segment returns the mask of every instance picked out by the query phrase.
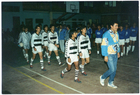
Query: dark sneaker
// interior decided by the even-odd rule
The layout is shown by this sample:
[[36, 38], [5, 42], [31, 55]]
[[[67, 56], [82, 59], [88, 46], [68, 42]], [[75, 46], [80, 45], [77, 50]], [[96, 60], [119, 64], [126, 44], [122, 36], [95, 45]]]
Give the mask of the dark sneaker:
[[49, 61], [48, 64], [49, 65], [51, 65]]
[[82, 75], [87, 76], [86, 72], [83, 72]]
[[75, 79], [74, 82], [82, 83], [81, 82], [79, 79], [79, 77], [76, 81]]
[[33, 68], [32, 64], [31, 66], [30, 64], [30, 68]]
[[44, 68], [40, 70], [45, 71], [47, 70]]
[[61, 71], [60, 77], [63, 78], [64, 76], [64, 75]]

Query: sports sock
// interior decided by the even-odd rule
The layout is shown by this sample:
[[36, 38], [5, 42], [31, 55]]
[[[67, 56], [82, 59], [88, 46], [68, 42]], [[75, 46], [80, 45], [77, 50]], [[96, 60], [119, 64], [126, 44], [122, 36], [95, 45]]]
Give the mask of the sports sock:
[[76, 70], [75, 68], [75, 80], [79, 79], [78, 78], [78, 76], [79, 70]]
[[129, 51], [129, 47], [127, 47], [127, 55]]
[[132, 52], [134, 52], [135, 46], [132, 46]]
[[121, 56], [123, 56], [123, 52], [121, 52]]
[[84, 65], [81, 65], [81, 68], [83, 74], [84, 72]]
[[31, 58], [30, 66], [31, 64], [32, 66], [32, 64], [34, 60], [34, 59]]
[[25, 58], [26, 57], [24, 48], [23, 50], [23, 54]]
[[129, 52], [131, 49], [131, 45], [129, 45]]
[[84, 65], [88, 64], [86, 63], [86, 61]]
[[41, 68], [42, 70], [44, 68], [43, 59], [40, 60]]
[[29, 59], [28, 58], [28, 54], [26, 52], [26, 56], [27, 62]]
[[67, 68], [67, 66], [63, 71], [62, 69], [62, 74], [66, 73], [68, 71]]
[[123, 54], [125, 54], [125, 47], [123, 47]]
[[50, 62], [50, 57], [52, 56], [48, 56], [48, 62]]
[[99, 51], [97, 51], [97, 54], [99, 54]]
[[58, 56], [56, 56], [57, 61], [58, 59], [59, 64], [61, 64], [60, 57]]

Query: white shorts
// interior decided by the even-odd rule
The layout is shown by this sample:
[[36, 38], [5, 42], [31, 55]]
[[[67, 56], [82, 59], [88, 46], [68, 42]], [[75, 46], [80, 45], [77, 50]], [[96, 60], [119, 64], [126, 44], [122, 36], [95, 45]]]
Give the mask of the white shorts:
[[131, 42], [132, 41], [136, 41], [136, 37], [130, 37]]
[[35, 52], [34, 49], [35, 48], [32, 48], [32, 52], [35, 54], [36, 54], [43, 51], [42, 46], [35, 46], [36, 50]]
[[68, 59], [67, 57], [66, 62], [70, 65], [72, 65], [73, 62], [77, 62], [78, 61], [78, 57], [77, 54], [74, 54], [70, 55], [71, 62], [69, 64]]
[[26, 49], [30, 49], [30, 45], [28, 44], [23, 44], [23, 48]]
[[48, 41], [44, 41], [44, 46], [48, 46]]
[[79, 57], [81, 58], [89, 58], [89, 51], [86, 49], [85, 49], [81, 51], [82, 55], [82, 56]]
[[50, 43], [49, 45], [48, 43], [48, 50], [50, 51], [54, 51], [58, 50], [56, 46], [54, 44]]
[[95, 43], [101, 43], [102, 42], [102, 38], [96, 38], [95, 41]]
[[125, 39], [119, 39], [119, 45], [124, 45], [125, 43]]
[[129, 43], [130, 41], [130, 39], [128, 37], [126, 40], [125, 38], [125, 43]]

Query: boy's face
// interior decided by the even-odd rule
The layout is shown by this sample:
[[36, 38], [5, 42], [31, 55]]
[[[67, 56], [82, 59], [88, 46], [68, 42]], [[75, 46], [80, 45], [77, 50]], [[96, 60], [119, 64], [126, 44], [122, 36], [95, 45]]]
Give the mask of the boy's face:
[[62, 25], [60, 25], [60, 29], [62, 29]]
[[75, 37], [77, 37], [77, 33], [75, 31], [73, 34], [73, 37], [77, 38]]
[[86, 27], [81, 30], [83, 32], [81, 33], [86, 33]]
[[127, 28], [128, 28], [128, 25], [124, 26]]
[[77, 30], [78, 34], [80, 31], [81, 30]]
[[45, 29], [46, 32], [48, 29], [47, 25], [44, 29]]
[[120, 26], [120, 29], [123, 30], [123, 28], [124, 27]]
[[98, 26], [98, 29], [101, 29], [101, 26]]
[[53, 25], [50, 29], [52, 30], [50, 31], [54, 31], [55, 29], [55, 27]]
[[28, 30], [28, 28], [24, 28], [26, 29], [23, 31], [27, 32]]
[[38, 32], [40, 32], [41, 28], [40, 30], [40, 27], [37, 27], [36, 30]]
[[67, 28], [68, 31], [69, 29], [69, 27], [65, 27]]
[[111, 28], [113, 31], [117, 31], [118, 27], [118, 23], [114, 23], [113, 27], [111, 24]]

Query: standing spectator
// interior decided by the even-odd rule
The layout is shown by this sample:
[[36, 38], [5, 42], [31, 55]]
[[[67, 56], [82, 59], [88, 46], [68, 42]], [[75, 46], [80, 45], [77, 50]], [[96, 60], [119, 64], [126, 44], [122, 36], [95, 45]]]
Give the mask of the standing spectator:
[[101, 29], [101, 26], [99, 25], [97, 26], [98, 28], [95, 32], [96, 37], [95, 42], [97, 45], [97, 54], [101, 53], [99, 52], [100, 50], [99, 49], [101, 45], [103, 32]]
[[66, 27], [67, 29], [65, 35], [65, 42], [69, 39], [70, 27], [70, 25], [67, 25]]
[[130, 42], [129, 51], [131, 48], [131, 44], [132, 46], [132, 52], [134, 52], [135, 47], [135, 43], [137, 39], [138, 27], [136, 27], [136, 23], [134, 21], [133, 25], [134, 26], [130, 28]]
[[78, 28], [77, 31], [78, 35], [77, 33], [77, 38], [81, 35], [80, 28]]
[[96, 37], [95, 32], [97, 28], [96, 27], [94, 23], [92, 25], [92, 29], [93, 41], [93, 48], [95, 45], [95, 39]]
[[[130, 38], [129, 40], [130, 36], [130, 29], [128, 28], [128, 24], [126, 24], [125, 27], [125, 44], [127, 44], [126, 56], [127, 55], [128, 55], [129, 50], [129, 46]], [[125, 47], [124, 46], [124, 48], [125, 48]]]
[[89, 23], [87, 25], [87, 31], [86, 33], [89, 37], [91, 42], [91, 40], [92, 30]]
[[120, 31], [118, 31], [119, 35], [119, 44], [121, 48], [121, 56], [123, 56], [123, 55], [125, 52], [124, 53], [125, 49], [126, 48], [123, 48], [125, 44], [125, 30], [124, 30], [122, 25], [120, 25]]

